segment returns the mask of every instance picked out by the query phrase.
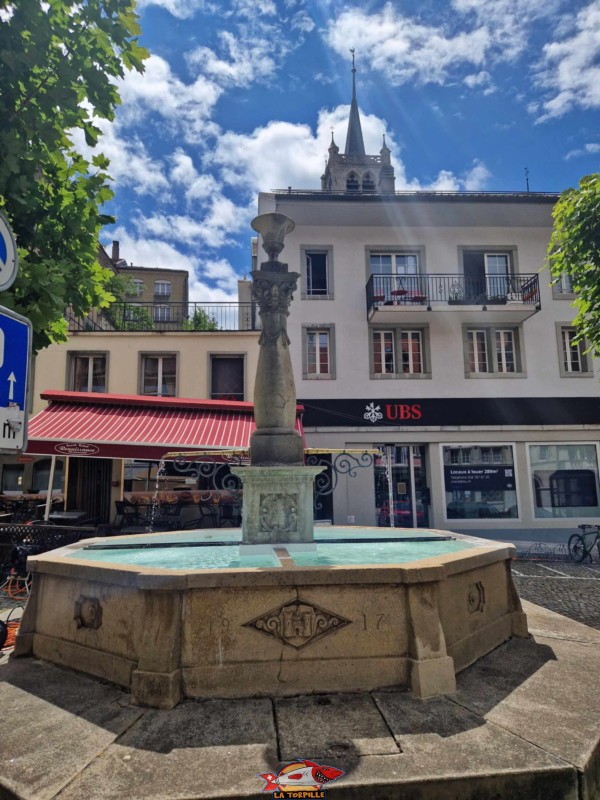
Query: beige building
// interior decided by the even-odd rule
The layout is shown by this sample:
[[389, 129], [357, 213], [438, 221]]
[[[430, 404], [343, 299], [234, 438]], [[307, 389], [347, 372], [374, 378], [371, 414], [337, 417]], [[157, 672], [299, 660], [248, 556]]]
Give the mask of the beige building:
[[359, 470], [356, 478], [340, 478], [329, 513], [336, 523], [446, 528], [498, 538], [564, 541], [579, 523], [597, 522], [600, 514], [599, 453], [600, 415], [597, 363], [575, 339], [572, 289], [566, 279], [553, 285], [544, 265], [556, 194], [512, 192], [393, 192], [393, 171], [385, 144], [379, 157], [365, 154], [354, 96], [345, 154], [333, 143], [320, 191], [289, 190], [259, 195], [259, 213], [279, 211], [295, 221], [295, 230], [287, 236], [282, 258], [301, 276], [299, 293], [292, 306], [288, 325], [299, 400], [305, 406], [304, 423], [308, 446], [328, 448], [380, 447], [383, 454], [372, 469]]
[[[150, 398], [163, 398], [167, 407], [169, 398], [203, 398], [216, 401], [209, 408], [232, 408], [231, 403], [252, 400], [258, 353], [258, 316], [244, 281], [243, 302], [219, 303], [189, 303], [186, 271], [158, 270], [123, 266], [118, 257], [118, 248], [113, 248], [112, 260], [101, 250], [101, 263], [144, 283], [144, 293], [112, 304], [109, 308], [94, 311], [84, 318], [77, 318], [68, 312], [69, 336], [67, 343], [50, 345], [36, 356], [33, 373], [30, 419], [48, 407], [48, 400], [41, 396], [46, 393], [76, 392], [107, 396], [138, 395]], [[154, 483], [158, 461], [154, 447], [152, 459], [143, 464], [138, 448], [135, 458], [118, 459], [71, 457], [61, 454], [68, 445], [66, 440], [62, 452], [57, 442], [53, 487], [56, 492], [64, 493], [68, 482], [69, 507], [84, 507], [106, 521], [113, 516], [114, 500], [119, 498], [124, 485], [144, 490]], [[0, 494], [45, 493], [49, 482], [51, 459], [47, 444], [37, 448], [44, 456], [36, 455], [36, 441], [30, 437], [27, 455], [3, 457], [0, 461]], [[111, 484], [110, 495], [97, 496], [92, 489], [101, 477]], [[168, 444], [177, 430], [159, 433]], [[203, 447], [204, 440], [188, 444]], [[120, 437], [115, 429], [113, 440], [118, 443]], [[195, 414], [204, 414], [203, 408], [196, 408]], [[219, 443], [213, 436], [211, 446]]]

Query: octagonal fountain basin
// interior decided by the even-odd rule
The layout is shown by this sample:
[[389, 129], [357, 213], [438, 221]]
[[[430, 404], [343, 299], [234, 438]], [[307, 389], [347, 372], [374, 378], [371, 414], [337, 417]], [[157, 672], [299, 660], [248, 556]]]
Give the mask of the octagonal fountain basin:
[[527, 625], [512, 579], [510, 567], [514, 546], [443, 531], [326, 527], [315, 529], [315, 545], [241, 545], [241, 531], [206, 530], [91, 539], [28, 559], [34, 580], [13, 657], [32, 655], [130, 688], [135, 703], [170, 709], [182, 698], [237, 697], [408, 687], [420, 698], [455, 690], [455, 674], [512, 636], [527, 636]]

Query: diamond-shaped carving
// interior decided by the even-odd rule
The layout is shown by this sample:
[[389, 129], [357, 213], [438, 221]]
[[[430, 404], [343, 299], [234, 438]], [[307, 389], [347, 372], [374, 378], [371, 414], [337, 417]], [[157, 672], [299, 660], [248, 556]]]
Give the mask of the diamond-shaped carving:
[[479, 582], [472, 584], [468, 587], [467, 604], [469, 613], [483, 612], [486, 600], [485, 595], [485, 589], [483, 584], [480, 580]]
[[303, 648], [319, 639], [336, 631], [351, 623], [351, 621], [338, 614], [326, 610], [300, 599], [284, 604], [261, 615], [243, 625], [261, 632], [297, 649]]

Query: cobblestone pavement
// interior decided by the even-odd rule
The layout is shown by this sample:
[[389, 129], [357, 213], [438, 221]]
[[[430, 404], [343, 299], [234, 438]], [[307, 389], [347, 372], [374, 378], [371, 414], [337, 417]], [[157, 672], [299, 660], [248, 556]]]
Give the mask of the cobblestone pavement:
[[515, 585], [520, 596], [524, 599], [592, 627], [600, 629], [600, 564], [575, 564], [568, 562], [554, 561], [550, 563], [543, 563], [539, 561], [516, 560], [512, 568]]

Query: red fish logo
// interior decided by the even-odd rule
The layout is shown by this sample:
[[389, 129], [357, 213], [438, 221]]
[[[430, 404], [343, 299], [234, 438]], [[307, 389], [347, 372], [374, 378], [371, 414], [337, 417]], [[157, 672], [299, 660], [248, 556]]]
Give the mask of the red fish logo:
[[277, 797], [285, 797], [285, 793], [294, 792], [294, 797], [324, 797], [325, 793], [317, 795], [312, 792], [320, 790], [323, 785], [338, 779], [344, 775], [344, 771], [328, 766], [321, 766], [314, 762], [305, 759], [292, 762], [283, 767], [277, 775], [271, 773], [259, 775], [267, 782], [261, 792], [266, 793], [278, 792]]

